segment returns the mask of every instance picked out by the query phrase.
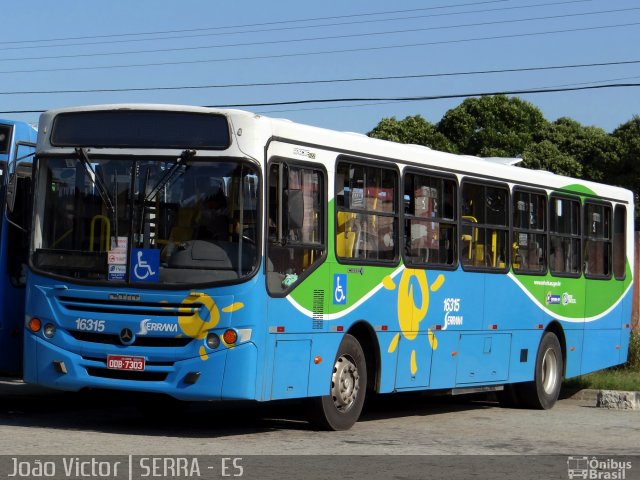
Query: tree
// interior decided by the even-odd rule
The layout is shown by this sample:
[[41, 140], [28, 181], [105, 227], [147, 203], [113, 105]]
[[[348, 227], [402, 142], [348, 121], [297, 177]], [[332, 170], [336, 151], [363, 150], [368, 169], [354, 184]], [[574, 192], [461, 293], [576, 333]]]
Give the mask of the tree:
[[446, 137], [456, 146], [459, 153], [481, 156], [493, 156], [514, 157], [522, 154], [534, 140], [534, 136], [548, 123], [539, 109], [532, 104], [517, 98], [509, 98], [502, 95], [466, 99], [457, 107], [448, 111], [437, 125], [437, 131]]
[[620, 148], [619, 152], [620, 162], [618, 179], [617, 183], [633, 190], [638, 194], [640, 191], [640, 116], [635, 115], [632, 119], [616, 128], [612, 134], [620, 143]]
[[394, 117], [388, 118], [383, 118], [375, 128], [367, 134], [370, 137], [407, 144], [414, 144], [423, 145], [436, 150], [452, 152], [455, 151], [453, 146], [449, 140], [443, 135], [435, 130], [435, 126], [420, 115], [412, 116], [408, 116], [404, 119], [399, 121]]
[[555, 145], [560, 153], [571, 157], [582, 165], [582, 171], [580, 175], [570, 174], [576, 176], [590, 180], [607, 183], [617, 183], [620, 169], [620, 159], [619, 155], [621, 143], [618, 139], [608, 134], [603, 129], [591, 126], [585, 127], [575, 120], [563, 117], [546, 126], [537, 136], [539, 141], [548, 141]]
[[526, 168], [550, 171], [557, 174], [576, 177], [582, 176], [582, 165], [572, 156], [561, 152], [557, 145], [548, 140], [543, 141], [529, 145], [523, 154], [523, 161], [522, 166]]

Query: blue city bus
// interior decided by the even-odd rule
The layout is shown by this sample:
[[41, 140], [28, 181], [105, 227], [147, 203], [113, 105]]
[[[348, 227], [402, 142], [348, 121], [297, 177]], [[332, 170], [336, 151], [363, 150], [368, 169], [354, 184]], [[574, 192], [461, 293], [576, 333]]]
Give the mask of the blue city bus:
[[95, 388], [162, 393], [184, 400], [256, 400], [304, 399], [312, 424], [321, 429], [349, 429], [358, 419], [367, 394], [430, 390], [451, 393], [495, 390], [503, 403], [544, 409], [554, 406], [563, 379], [626, 362], [630, 333], [633, 250], [633, 194], [624, 189], [517, 167], [512, 159], [481, 158], [438, 152], [422, 146], [405, 145], [273, 119], [242, 111], [194, 107], [128, 104], [70, 108], [46, 112], [40, 118], [34, 182], [25, 324], [25, 381], [63, 390]]
[[[20, 376], [22, 368], [22, 354], [24, 323], [24, 308], [28, 238], [24, 226], [30, 207], [30, 184], [32, 157], [35, 152], [36, 130], [27, 123], [0, 119], [0, 203], [2, 207], [2, 219], [0, 226], [0, 375]], [[7, 209], [7, 191], [10, 184], [9, 179], [13, 175], [16, 195], [12, 195], [11, 208]]]

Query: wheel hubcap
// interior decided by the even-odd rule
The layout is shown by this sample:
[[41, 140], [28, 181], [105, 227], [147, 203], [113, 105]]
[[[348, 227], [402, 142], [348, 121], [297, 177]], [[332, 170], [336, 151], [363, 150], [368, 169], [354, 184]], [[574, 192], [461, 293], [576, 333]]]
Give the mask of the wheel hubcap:
[[548, 349], [545, 353], [542, 362], [542, 385], [545, 393], [550, 394], [554, 392], [557, 383], [558, 371], [558, 364], [555, 352], [553, 349]]
[[342, 356], [337, 359], [333, 369], [332, 382], [331, 392], [335, 407], [342, 412], [348, 411], [353, 405], [357, 397], [359, 388], [359, 373], [356, 365], [350, 357]]

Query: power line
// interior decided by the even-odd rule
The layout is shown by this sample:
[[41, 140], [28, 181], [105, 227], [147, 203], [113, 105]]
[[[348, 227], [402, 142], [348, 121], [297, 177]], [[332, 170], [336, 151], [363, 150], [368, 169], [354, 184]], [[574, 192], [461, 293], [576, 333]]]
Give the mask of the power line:
[[180, 52], [221, 48], [243, 47], [261, 45], [272, 45], [285, 43], [289, 44], [294, 43], [327, 40], [335, 40], [389, 35], [403, 33], [411, 33], [440, 30], [497, 25], [556, 19], [578, 17], [634, 11], [640, 10], [639, 6], [630, 8], [576, 13], [518, 19], [512, 19], [444, 26], [440, 26], [377, 32], [359, 33], [290, 39], [238, 43], [185, 47], [181, 47], [114, 52], [60, 55], [11, 58], [0, 58], [0, 62], [17, 61], [25, 61], [59, 59], [113, 56], [152, 53]]
[[135, 68], [157, 66], [179, 65], [241, 61], [290, 58], [305, 56], [374, 51], [437, 45], [462, 43], [513, 38], [524, 38], [528, 37], [585, 31], [591, 31], [640, 25], [640, 21], [631, 23], [585, 27], [537, 32], [458, 39], [385, 46], [309, 52], [228, 58], [181, 61], [100, 66], [56, 68], [0, 71], [0, 74], [51, 72], [98, 70], [122, 68]]
[[[190, 38], [258, 33], [298, 30], [299, 29], [321, 28], [347, 25], [351, 26], [361, 24], [386, 22], [410, 19], [425, 18], [495, 12], [549, 6], [556, 6], [568, 4], [591, 2], [595, 0], [566, 0], [568, 1], [543, 3], [495, 8], [423, 15], [414, 15], [407, 17], [398, 17], [386, 19], [361, 20], [356, 21], [352, 18], [359, 15], [348, 16], [349, 20], [345, 22], [320, 24], [316, 25], [292, 26], [262, 29], [200, 34], [158, 37], [150, 38], [72, 43], [52, 45], [44, 45], [9, 47], [4, 47], [3, 51], [14, 50], [56, 48], [66, 47], [141, 42], [147, 42], [159, 40], [185, 39]], [[182, 32], [230, 28], [234, 27], [213, 27], [202, 29], [182, 30]], [[126, 35], [149, 35], [153, 33], [142, 33], [140, 34], [123, 34]], [[424, 9], [406, 10], [413, 12]], [[89, 38], [101, 38], [99, 37], [85, 37]], [[155, 32], [161, 34], [167, 32]]]
[[[406, 101], [400, 100], [393, 100], [389, 101], [381, 101], [348, 105], [339, 105], [295, 109], [265, 110], [256, 110], [255, 113], [262, 114], [268, 114], [294, 112], [311, 111], [350, 108], [357, 108], [370, 106], [389, 105], [391, 104], [406, 103]], [[550, 86], [536, 88], [536, 93], [545, 93], [554, 89], [568, 87], [587, 85], [598, 84], [623, 80], [636, 79], [640, 78], [640, 76], [633, 76], [614, 79], [601, 80], [589, 82], [584, 82]], [[605, 85], [601, 88], [607, 88]]]
[[255, 106], [259, 107], [263, 106], [296, 105], [314, 103], [328, 103], [368, 101], [419, 101], [464, 98], [482, 96], [507, 95], [513, 95], [561, 92], [613, 88], [640, 87], [640, 83], [623, 83], [619, 84], [613, 84], [571, 87], [547, 88], [543, 89], [511, 90], [488, 92], [471, 93], [430, 96], [402, 97], [364, 97], [344, 98], [322, 99], [314, 99], [274, 102], [218, 105], [206, 105], [203, 107], [212, 108], [238, 108]]
[[[36, 43], [56, 41], [79, 40], [101, 38], [112, 38], [128, 36], [134, 36], [189, 32], [228, 29], [235, 28], [245, 28], [283, 24], [287, 24], [293, 22], [307, 22], [328, 20], [346, 18], [370, 16], [421, 11], [444, 9], [466, 6], [508, 2], [510, 0], [485, 0], [487, 1], [474, 2], [451, 5], [428, 7], [423, 8], [399, 10], [376, 12], [369, 12], [346, 15], [298, 19], [291, 19], [278, 21], [215, 27], [184, 29], [149, 32], [133, 32], [121, 34], [94, 35], [86, 36], [42, 39], [40, 40], [27, 40], [0, 42], [0, 45]], [[573, 2], [561, 2], [564, 3], [578, 3], [592, 0], [573, 0]]]
[[626, 60], [620, 61], [580, 64], [545, 66], [466, 71], [448, 72], [408, 75], [380, 76], [346, 78], [336, 79], [314, 80], [283, 81], [279, 82], [264, 82], [186, 86], [162, 87], [116, 88], [94, 89], [57, 90], [39, 91], [20, 91], [0, 92], [0, 95], [60, 94], [79, 93], [107, 93], [153, 91], [168, 91], [198, 89], [213, 89], [282, 86], [339, 83], [397, 80], [459, 76], [526, 72], [600, 67], [609, 66], [639, 64], [640, 60]]
[[[513, 95], [536, 94], [588, 90], [604, 89], [609, 88], [621, 88], [640, 87], [640, 83], [621, 83], [617, 84], [611, 84], [573, 87], [544, 88], [534, 89], [507, 90], [488, 92], [483, 92], [452, 94], [428, 96], [400, 97], [361, 97], [345, 98], [313, 99], [273, 102], [212, 105], [203, 105], [207, 108], [233, 108], [290, 105], [297, 105], [315, 103], [339, 103], [368, 101], [373, 102], [406, 102], [436, 100], [501, 95]], [[9, 114], [42, 113], [44, 109], [36, 110], [14, 110], [0, 111], [0, 114]]]

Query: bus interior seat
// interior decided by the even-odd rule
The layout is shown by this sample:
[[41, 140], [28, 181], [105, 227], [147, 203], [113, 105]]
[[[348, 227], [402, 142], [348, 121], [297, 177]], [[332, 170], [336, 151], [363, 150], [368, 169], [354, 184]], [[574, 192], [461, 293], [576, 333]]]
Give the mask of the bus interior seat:
[[474, 246], [473, 258], [473, 262], [474, 266], [484, 266], [485, 264], [485, 245], [480, 243], [476, 243]]
[[339, 211], [337, 214], [336, 252], [339, 257], [352, 258], [356, 239], [356, 233], [353, 229], [353, 225], [355, 221], [356, 214], [352, 213]]
[[165, 245], [161, 252], [161, 261], [166, 262], [167, 258], [174, 249], [176, 244], [194, 239], [195, 228], [194, 223], [199, 211], [195, 208], [189, 207], [183, 207], [177, 211], [175, 224], [172, 226], [167, 240], [156, 239], [158, 244]]
[[272, 261], [269, 257], [266, 257], [267, 267], [267, 275], [266, 273], [267, 281], [267, 287], [269, 291], [274, 292], [278, 292], [283, 290], [283, 281], [286, 275], [275, 269], [275, 267]]
[[194, 231], [194, 224], [195, 220], [198, 215], [198, 209], [190, 207], [183, 207], [178, 210], [176, 224], [171, 229], [168, 240], [175, 243], [193, 239]]

